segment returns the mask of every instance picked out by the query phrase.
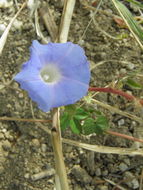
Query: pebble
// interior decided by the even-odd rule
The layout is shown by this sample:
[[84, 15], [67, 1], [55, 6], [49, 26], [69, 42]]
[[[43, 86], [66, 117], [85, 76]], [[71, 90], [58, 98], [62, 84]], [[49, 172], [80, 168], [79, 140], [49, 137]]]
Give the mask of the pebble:
[[95, 175], [98, 176], [96, 177], [101, 176], [101, 169], [99, 168], [97, 168], [95, 172]]
[[120, 70], [120, 74], [126, 74], [127, 72], [127, 70], [123, 68], [121, 69]]
[[2, 166], [0, 166], [0, 174], [2, 174], [4, 170], [4, 167]]
[[102, 176], [107, 176], [108, 174], [108, 170], [104, 170], [103, 172], [102, 170]]
[[120, 119], [118, 122], [118, 126], [120, 126], [124, 125], [125, 121], [124, 119]]
[[124, 159], [125, 165], [126, 163], [129, 167], [130, 165], [130, 159], [126, 158]]
[[108, 187], [104, 185], [102, 185], [97, 187], [99, 188], [97, 189], [102, 190], [108, 190]]
[[124, 180], [126, 185], [130, 188], [134, 189], [138, 189], [139, 187], [139, 182], [136, 178], [131, 172], [128, 171], [124, 173]]
[[18, 97], [21, 98], [23, 98], [23, 96], [24, 98], [23, 93], [19, 93]]
[[54, 175], [55, 174], [55, 170], [52, 168], [47, 170], [46, 170], [36, 174], [32, 175], [31, 178], [34, 182], [35, 181], [46, 177], [50, 177]]
[[77, 184], [74, 185], [74, 190], [83, 190], [83, 188], [82, 188]]
[[[95, 171], [95, 166], [94, 168], [95, 164], [95, 153], [91, 151], [92, 152], [88, 152], [87, 157], [87, 162], [89, 170], [91, 175], [93, 175]], [[96, 169], [101, 169], [99, 168], [98, 168]]]
[[91, 176], [89, 176], [85, 169], [82, 168], [78, 165], [76, 165], [72, 168], [71, 172], [73, 176], [74, 176], [77, 181], [83, 184], [87, 184], [91, 183], [92, 179]]
[[11, 143], [7, 140], [5, 140], [2, 145], [2, 147], [5, 151], [9, 151], [11, 147]]
[[4, 133], [8, 132], [7, 131], [7, 129], [3, 128], [1, 131]]
[[5, 139], [4, 134], [0, 132], [0, 140], [1, 140]]
[[29, 179], [30, 178], [30, 174], [28, 173], [27, 172], [24, 176], [25, 179]]
[[127, 64], [128, 69], [132, 70], [133, 68], [134, 70], [135, 65], [132, 63], [128, 63], [130, 64]]
[[32, 139], [32, 145], [38, 148], [40, 147], [40, 143], [38, 139]]
[[120, 165], [118, 166], [121, 171], [123, 172], [127, 170], [128, 166], [124, 163], [120, 163]]
[[47, 145], [46, 144], [42, 144], [41, 147], [42, 152], [46, 152], [47, 148]]
[[16, 30], [20, 30], [22, 28], [23, 24], [23, 22], [16, 19], [13, 24], [13, 26]]
[[12, 6], [13, 5], [13, 1], [12, 0], [8, 1], [10, 0], [0, 0], [0, 8], [7, 8]]

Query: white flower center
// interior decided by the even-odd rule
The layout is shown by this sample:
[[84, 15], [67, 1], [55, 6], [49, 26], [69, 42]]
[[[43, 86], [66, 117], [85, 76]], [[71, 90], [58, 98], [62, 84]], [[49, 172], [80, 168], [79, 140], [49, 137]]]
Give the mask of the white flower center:
[[44, 82], [49, 83], [54, 83], [59, 81], [62, 75], [61, 75], [60, 71], [57, 66], [56, 66], [52, 64], [49, 64], [47, 65], [43, 68], [41, 69], [40, 74], [41, 77]]

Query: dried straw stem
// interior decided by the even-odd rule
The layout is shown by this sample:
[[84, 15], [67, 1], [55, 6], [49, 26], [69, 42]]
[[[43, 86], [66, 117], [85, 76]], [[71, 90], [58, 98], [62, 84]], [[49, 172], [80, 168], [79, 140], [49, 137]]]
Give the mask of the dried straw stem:
[[[56, 182], [56, 189], [60, 190], [69, 190], [69, 188], [66, 171], [62, 150], [62, 144], [60, 128], [60, 124], [59, 117], [60, 117], [59, 112], [59, 108], [55, 108], [53, 111], [53, 125], [51, 133], [52, 140], [54, 152], [55, 158], [56, 170], [56, 174], [55, 178]], [[64, 5], [63, 13], [62, 15], [60, 29], [59, 37], [58, 41], [61, 43], [67, 42], [68, 34], [72, 16], [75, 3], [75, 0], [65, 0]]]

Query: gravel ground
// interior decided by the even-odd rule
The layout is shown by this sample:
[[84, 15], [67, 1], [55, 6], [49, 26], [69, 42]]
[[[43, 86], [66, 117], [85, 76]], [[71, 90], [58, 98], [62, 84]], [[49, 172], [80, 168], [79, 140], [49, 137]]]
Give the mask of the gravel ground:
[[[93, 15], [93, 11], [96, 7], [94, 1], [77, 1], [70, 29], [69, 37], [69, 41], [80, 44], [85, 50], [88, 58], [91, 63], [92, 70], [91, 85], [94, 86], [103, 87], [110, 84], [114, 85], [115, 81], [119, 81], [130, 73], [142, 72], [143, 68], [142, 64], [143, 60], [143, 55], [140, 48], [128, 30], [128, 29], [119, 27], [113, 18], [118, 14], [112, 4], [109, 1], [105, 0], [94, 18], [95, 22], [92, 21], [85, 33], [85, 30]], [[54, 187], [54, 160], [51, 142], [49, 135], [43, 131], [38, 123], [31, 123], [16, 121], [0, 121], [0, 190], [52, 190]], [[65, 144], [64, 143], [63, 148], [70, 186], [74, 190], [117, 190], [121, 188], [115, 187], [113, 183], [121, 185], [125, 190], [140, 190], [141, 175], [143, 168], [143, 161], [142, 156], [134, 156], [96, 153]], [[29, 9], [25, 8], [13, 24], [4, 49], [0, 59], [0, 117], [4, 116], [20, 118], [32, 118], [51, 119], [50, 113], [44, 113], [37, 109], [37, 105], [29, 99], [27, 93], [20, 89], [18, 84], [14, 81], [10, 82], [12, 78], [19, 70], [21, 64], [29, 59], [29, 50], [32, 40], [37, 39], [34, 23], [34, 19], [30, 15]], [[63, 137], [86, 143], [115, 147], [132, 148], [142, 148], [141, 144], [109, 135], [97, 136], [95, 134], [87, 137], [72, 134], [70, 130], [65, 130], [62, 135]], [[112, 130], [133, 136], [143, 138], [142, 124], [123, 116], [107, 110], [96, 105], [93, 106], [103, 112], [109, 118]], [[99, 101], [106, 102], [115, 107], [140, 117], [142, 116], [142, 109], [136, 107], [131, 103], [120, 97], [101, 93], [96, 96]], [[0, 36], [11, 19], [17, 11], [16, 1], [9, 0], [0, 0]], [[59, 24], [62, 11], [62, 4], [57, 0], [42, 1], [41, 5], [48, 2], [57, 25]], [[139, 97], [143, 96], [143, 90], [134, 90], [123, 84], [122, 89]], [[50, 37], [41, 18], [40, 21], [40, 26], [44, 35], [48, 40]], [[23, 2], [22, 0], [17, 2], [19, 7]], [[99, 66], [96, 65], [101, 62], [104, 63]], [[4, 84], [10, 84], [3, 88]], [[42, 125], [47, 127], [45, 123]], [[50, 124], [48, 126], [50, 130]]]

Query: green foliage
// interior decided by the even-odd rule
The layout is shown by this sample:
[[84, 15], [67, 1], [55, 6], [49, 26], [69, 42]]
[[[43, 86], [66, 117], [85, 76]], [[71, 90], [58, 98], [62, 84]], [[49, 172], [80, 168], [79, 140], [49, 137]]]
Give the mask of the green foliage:
[[134, 80], [129, 78], [126, 80], [126, 84], [132, 88], [135, 89], [142, 89], [143, 87], [143, 86]]
[[[109, 127], [108, 122], [106, 117], [102, 115], [99, 111], [97, 111], [90, 107], [91, 108], [76, 108], [76, 107], [72, 105], [73, 106], [66, 106], [64, 111], [62, 115], [61, 113], [61, 129], [64, 130], [68, 127], [70, 127], [73, 133], [78, 134], [82, 134], [87, 135], [95, 133], [97, 134], [101, 134], [105, 132], [108, 128]], [[95, 118], [97, 119], [94, 119]]]
[[[140, 26], [136, 21], [129, 10], [128, 10], [124, 4], [117, 0], [112, 0], [112, 1], [119, 12], [120, 14], [123, 18], [125, 22], [129, 28], [131, 32], [132, 32], [135, 37], [135, 38], [143, 49], [142, 41], [143, 43], [143, 32]], [[135, 0], [134, 2], [136, 2]]]
[[141, 9], [143, 9], [143, 4], [142, 4], [139, 2], [135, 0], [127, 0], [127, 1], [132, 3], [137, 6]]
[[101, 115], [99, 116], [95, 119], [89, 118], [86, 120], [85, 121], [83, 127], [83, 134], [88, 135], [94, 133], [99, 134], [97, 135], [102, 134], [109, 128], [108, 122], [105, 116]]
[[75, 119], [71, 119], [70, 121], [70, 125], [72, 132], [76, 134], [80, 134], [81, 132], [81, 125], [79, 121]]

